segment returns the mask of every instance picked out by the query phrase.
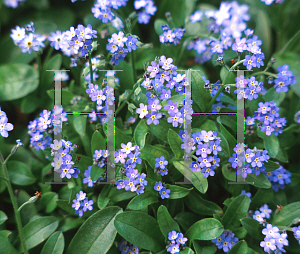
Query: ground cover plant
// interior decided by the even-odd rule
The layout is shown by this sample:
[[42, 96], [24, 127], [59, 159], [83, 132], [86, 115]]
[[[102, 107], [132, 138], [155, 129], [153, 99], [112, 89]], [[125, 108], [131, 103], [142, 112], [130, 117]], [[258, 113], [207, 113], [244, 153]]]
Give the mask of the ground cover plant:
[[95, 1], [3, 0], [0, 4], [0, 163], [0, 253], [64, 253], [68, 254], [83, 253], [137, 254], [156, 253], [208, 254], [219, 253], [300, 253], [300, 175], [299, 171], [300, 127], [300, 88], [299, 77], [300, 31], [298, 31], [300, 4], [299, 0], [242, 0], [238, 1], [156, 0], [99, 0]]

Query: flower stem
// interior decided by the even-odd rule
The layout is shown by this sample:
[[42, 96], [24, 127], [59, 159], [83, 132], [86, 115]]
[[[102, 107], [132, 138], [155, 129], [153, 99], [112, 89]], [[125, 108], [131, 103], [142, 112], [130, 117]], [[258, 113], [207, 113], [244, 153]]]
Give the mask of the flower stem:
[[92, 67], [91, 54], [89, 54], [89, 61], [90, 75], [91, 83], [93, 83], [93, 71]]
[[132, 50], [131, 54], [130, 52], [131, 58], [131, 60], [132, 70], [134, 82], [137, 82], [136, 70], [135, 66], [134, 51]]
[[277, 78], [277, 74], [275, 74], [270, 72], [260, 71], [262, 72], [257, 72], [251, 75], [253, 76], [264, 75], [271, 76], [275, 78]]
[[15, 215], [16, 221], [20, 239], [21, 245], [25, 254], [29, 254], [28, 250], [26, 245], [25, 238], [22, 225], [20, 214], [18, 210], [18, 206], [13, 191], [8, 175], [7, 166], [6, 168], [6, 163], [11, 155], [11, 153], [4, 162], [2, 154], [0, 151], [0, 160], [2, 165], [4, 176], [7, 179], [6, 183], [10, 197], [13, 207]]

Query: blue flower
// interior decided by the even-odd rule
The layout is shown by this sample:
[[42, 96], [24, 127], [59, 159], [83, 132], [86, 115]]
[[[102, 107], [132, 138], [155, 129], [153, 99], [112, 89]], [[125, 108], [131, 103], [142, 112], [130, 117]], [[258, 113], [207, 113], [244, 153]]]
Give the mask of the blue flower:
[[265, 252], [269, 253], [269, 251], [273, 251], [276, 250], [275, 241], [276, 240], [270, 237], [265, 237], [264, 241], [260, 242], [260, 246], [263, 247]]
[[[6, 122], [8, 122], [8, 118], [6, 117], [6, 113], [5, 116], [0, 117], [0, 132], [1, 136], [5, 137], [6, 139], [8, 136], [8, 131], [10, 131], [14, 129], [14, 128], [13, 124], [9, 123]], [[3, 112], [2, 110], [1, 112]], [[4, 115], [3, 113], [2, 115]]]
[[248, 67], [246, 68], [249, 70], [253, 69], [252, 68], [252, 67], [256, 67], [256, 59], [255, 55], [249, 56], [251, 55], [246, 55], [245, 58], [244, 62], [243, 60], [243, 65]]
[[164, 156], [159, 157], [161, 158], [156, 158], [155, 161], [156, 162], [155, 167], [158, 168], [164, 169], [167, 164], [168, 166], [168, 162], [169, 161], [165, 160]]
[[177, 239], [178, 235], [178, 233], [177, 232], [173, 230], [174, 231], [169, 232], [168, 237], [168, 238], [170, 241], [175, 240]]
[[166, 189], [166, 187], [164, 187], [160, 190], [159, 194], [160, 194], [162, 199], [167, 198], [171, 197], [169, 196], [170, 190], [171, 189]]
[[163, 187], [161, 182], [157, 182], [156, 184], [155, 182], [154, 190], [159, 191], [160, 191], [164, 188]]
[[149, 125], [153, 123], [154, 125], [158, 125], [159, 124], [159, 120], [157, 119], [159, 119], [163, 116], [162, 115], [161, 113], [160, 113], [153, 112], [149, 113], [145, 116], [148, 118], [147, 123]]
[[272, 212], [271, 208], [270, 210], [267, 204], [265, 204], [258, 209], [263, 213], [264, 213], [265, 216], [268, 220], [270, 217], [270, 215]]

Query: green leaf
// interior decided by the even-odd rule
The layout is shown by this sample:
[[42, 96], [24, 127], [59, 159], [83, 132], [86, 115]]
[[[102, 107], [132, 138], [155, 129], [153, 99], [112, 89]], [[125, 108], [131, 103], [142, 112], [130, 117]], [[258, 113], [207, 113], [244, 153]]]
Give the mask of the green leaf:
[[194, 252], [191, 248], [187, 247], [185, 247], [185, 249], [179, 252], [182, 254], [194, 254]]
[[192, 225], [199, 219], [198, 215], [195, 214], [190, 212], [181, 212], [175, 215], [174, 219], [175, 220], [180, 224], [181, 228], [185, 231], [187, 231], [190, 227]]
[[146, 140], [146, 136], [149, 131], [147, 126], [146, 121], [145, 119], [142, 119], [138, 124], [135, 129], [134, 132], [134, 138], [136, 143], [139, 147], [141, 150], [145, 146]]
[[[231, 84], [235, 83], [235, 80], [236, 76], [234, 72], [235, 71], [230, 71], [230, 72], [226, 80], [225, 84]], [[226, 76], [228, 73], [228, 71], [224, 65], [221, 69], [220, 74], [221, 81], [224, 82], [224, 80]], [[222, 86], [217, 87], [219, 88]]]
[[112, 185], [104, 185], [104, 187], [102, 188], [100, 193], [98, 197], [97, 203], [100, 210], [104, 209], [108, 204], [110, 202], [110, 198], [108, 198], [108, 194], [109, 194], [112, 188]]
[[216, 253], [217, 249], [218, 248], [214, 245], [206, 246], [201, 246], [199, 242], [201, 241], [198, 240], [194, 240], [193, 242], [193, 246], [196, 252], [196, 254], [212, 254]]
[[91, 179], [94, 181], [98, 180], [102, 173], [105, 172], [106, 168], [102, 167], [104, 168], [100, 168], [100, 167], [96, 165], [92, 165], [90, 173]]
[[[66, 88], [62, 88], [61, 91], [62, 104], [63, 106], [67, 106], [75, 95]], [[55, 91], [54, 89], [51, 89], [47, 90], [47, 93], [50, 98], [53, 99], [55, 98]]]
[[3, 100], [9, 101], [18, 99], [24, 97], [37, 89], [39, 84], [38, 73], [36, 69], [32, 66], [25, 64], [8, 64], [0, 66], [0, 101], [5, 101]]
[[287, 205], [283, 207], [279, 214], [275, 214], [272, 221], [272, 225], [275, 226], [288, 226], [292, 223], [294, 219], [300, 218], [300, 201], [296, 202], [294, 202]]
[[241, 222], [244, 228], [245, 228], [249, 235], [256, 239], [261, 240], [264, 238], [262, 234], [263, 225], [261, 224], [256, 220], [252, 218], [248, 218], [246, 217], [241, 219]]
[[100, 253], [105, 254], [109, 250], [113, 243], [115, 239], [117, 232], [114, 226], [114, 222], [117, 215], [122, 214], [122, 208], [118, 207], [111, 206], [95, 213], [87, 219], [79, 229], [73, 238], [67, 250], [67, 254], [80, 253], [90, 254], [95, 253]]
[[164, 238], [160, 231], [158, 223], [154, 218], [147, 214], [143, 212], [133, 211], [125, 211], [117, 216], [114, 222], [115, 227], [120, 235], [131, 243], [141, 248], [155, 252], [159, 252], [165, 248]]
[[286, 163], [288, 163], [289, 162], [288, 157], [286, 150], [287, 149], [285, 149], [281, 147], [280, 146], [279, 151], [275, 158], [280, 161]]
[[228, 253], [229, 254], [234, 254], [247, 253], [248, 251], [248, 247], [246, 241], [242, 240], [240, 241], [233, 246]]
[[66, 200], [57, 200], [56, 202], [58, 206], [59, 207], [70, 214], [74, 214], [73, 215], [75, 214], [75, 210], [72, 207], [72, 203]]
[[154, 25], [155, 33], [156, 31], [157, 35], [161, 35], [163, 32], [163, 30], [161, 28], [162, 25], [166, 25], [167, 23], [167, 21], [162, 19], [157, 19], [154, 21]]
[[189, 208], [194, 212], [198, 214], [206, 215], [210, 215], [217, 214], [222, 215], [223, 213], [222, 209], [216, 204], [213, 202], [203, 199], [196, 191], [192, 191], [184, 200], [184, 201]]
[[140, 210], [146, 207], [151, 204], [158, 202], [158, 197], [151, 192], [146, 192], [141, 194], [140, 194], [133, 198], [129, 203], [127, 207], [129, 209], [136, 210]]
[[60, 54], [56, 54], [50, 59], [46, 62], [44, 63], [43, 70], [46, 70], [42, 72], [42, 76], [41, 81], [43, 91], [44, 90], [46, 90], [52, 87], [53, 87], [54, 81], [55, 71], [45, 71], [48, 70], [59, 70], [61, 69], [62, 59], [62, 55]]
[[31, 93], [22, 99], [21, 105], [21, 109], [23, 113], [28, 114], [34, 112], [40, 105], [40, 98], [37, 97], [35, 93]]
[[177, 199], [182, 198], [188, 195], [193, 188], [189, 189], [182, 187], [181, 187], [177, 185], [173, 185], [167, 184], [167, 188], [170, 189], [170, 195], [169, 199]]
[[28, 249], [30, 249], [36, 246], [45, 240], [55, 231], [58, 226], [59, 222], [57, 218], [53, 216], [48, 216], [46, 217], [41, 217], [27, 223], [23, 228], [25, 237], [25, 241]]
[[165, 206], [161, 205], [158, 209], [157, 214], [157, 219], [160, 229], [162, 233], [167, 240], [168, 236], [168, 233], [173, 230], [177, 231], [175, 232], [180, 232], [180, 229], [178, 223], [172, 218], [167, 209]]
[[257, 132], [258, 136], [262, 138], [264, 142], [264, 147], [265, 145], [266, 150], [268, 150], [268, 152], [269, 156], [275, 158], [279, 151], [279, 144], [278, 137], [273, 134], [272, 134], [269, 136], [262, 132], [258, 129]]
[[50, 213], [55, 209], [57, 205], [56, 201], [58, 200], [58, 194], [54, 192], [48, 192], [44, 194], [43, 194], [41, 198], [40, 203], [45, 209], [46, 214], [47, 213]]
[[144, 148], [140, 150], [141, 153], [139, 157], [147, 161], [154, 170], [155, 168], [155, 163], [156, 165], [155, 159], [157, 158], [161, 158], [159, 157], [164, 156], [165, 160], [167, 160], [169, 159], [169, 155], [167, 151], [158, 147], [153, 146], [146, 144], [145, 144]]
[[262, 173], [261, 174], [257, 176], [254, 174], [248, 174], [246, 179], [244, 180], [247, 182], [253, 183], [251, 184], [259, 188], [271, 188], [271, 184], [267, 177]]
[[220, 125], [221, 134], [223, 135], [226, 140], [228, 144], [229, 151], [228, 152], [229, 155], [232, 155], [233, 151], [233, 150], [236, 146], [236, 138], [234, 138], [230, 132], [222, 125], [220, 115], [218, 118], [217, 116], [217, 121]]
[[17, 185], [24, 185], [24, 186], [33, 184], [34, 182], [35, 184], [36, 179], [29, 168], [25, 163], [17, 161], [8, 161], [7, 164], [8, 172], [11, 182]]
[[179, 27], [184, 25], [185, 17], [186, 10], [185, 1], [179, 0], [167, 0], [159, 2], [160, 4], [158, 7], [158, 12], [156, 13], [157, 17], [161, 17], [166, 15], [165, 14], [166, 12], [170, 12], [172, 19], [174, 23], [175, 27]]
[[182, 159], [184, 155], [184, 151], [185, 150], [181, 149], [181, 144], [183, 143], [181, 139], [177, 133], [174, 130], [170, 129], [169, 128], [168, 135], [168, 142], [174, 154], [176, 159]]
[[209, 91], [208, 90], [204, 88], [205, 82], [199, 72], [193, 71], [192, 74], [192, 100], [194, 94], [194, 98], [193, 102], [194, 102], [199, 106], [202, 111], [203, 112], [207, 112], [207, 106], [212, 98]]
[[264, 162], [264, 165], [262, 165], [266, 168], [265, 172], [270, 172], [275, 170], [279, 168], [281, 166], [275, 162], [269, 160], [268, 162]]
[[234, 170], [231, 170], [227, 169], [226, 165], [223, 165], [222, 168], [222, 173], [225, 178], [231, 181], [237, 181], [236, 172], [236, 170], [232, 169]]
[[116, 148], [121, 148], [121, 143], [128, 144], [126, 143], [131, 142], [131, 138], [116, 127], [115, 128], [115, 148], [118, 149]]
[[200, 191], [202, 193], [206, 193], [206, 192], [208, 188], [208, 184], [207, 180], [203, 175], [205, 174], [195, 171], [197, 172], [192, 172], [190, 168], [185, 169], [184, 166], [184, 161], [173, 161], [173, 164], [178, 171], [183, 175], [185, 175], [185, 170], [189, 172], [187, 173], [185, 177], [194, 185], [196, 189]]
[[172, 124], [167, 122], [166, 118], [161, 120], [159, 120], [159, 124], [157, 125], [152, 124], [148, 125], [148, 128], [152, 134], [158, 138], [159, 139], [168, 142], [167, 134], [169, 129], [172, 128]]
[[264, 100], [267, 101], [271, 101], [271, 100], [275, 102], [277, 105], [275, 106], [279, 106], [282, 101], [284, 100], [286, 93], [284, 92], [279, 92], [281, 93], [276, 92], [275, 88], [273, 87], [269, 89], [268, 90], [264, 96], [263, 97]]
[[259, 207], [266, 203], [272, 203], [274, 192], [272, 188], [268, 189], [258, 189], [258, 190], [252, 199], [252, 201], [250, 205], [250, 209], [253, 210], [257, 209], [257, 207]]
[[224, 229], [224, 228], [221, 223], [217, 220], [213, 218], [206, 218], [201, 220], [200, 220], [193, 224], [188, 230], [185, 235], [189, 240], [190, 241], [195, 240], [193, 239], [206, 240], [210, 240], [215, 238], [219, 236], [223, 233]]
[[86, 125], [87, 115], [74, 114], [73, 117], [73, 126], [76, 132], [81, 136], [85, 136], [86, 129]]
[[8, 218], [6, 214], [2, 211], [0, 211], [0, 225], [5, 222]]
[[95, 152], [95, 150], [99, 150], [106, 149], [106, 141], [103, 137], [100, 132], [96, 130], [93, 134], [91, 144], [92, 151], [91, 149], [92, 154], [96, 153]]
[[19, 252], [13, 247], [8, 239], [9, 238], [0, 237], [0, 253], [14, 254], [18, 254]]
[[246, 217], [246, 215], [248, 211], [250, 203], [249, 197], [248, 197], [244, 195], [240, 195], [235, 198], [234, 199], [229, 205], [222, 219], [222, 222], [224, 226], [224, 228], [231, 230], [232, 230], [240, 226], [240, 219], [244, 217]]
[[64, 241], [64, 237], [62, 232], [54, 232], [49, 238], [45, 244], [41, 252], [41, 254], [62, 254], [64, 250], [64, 245], [65, 245]]

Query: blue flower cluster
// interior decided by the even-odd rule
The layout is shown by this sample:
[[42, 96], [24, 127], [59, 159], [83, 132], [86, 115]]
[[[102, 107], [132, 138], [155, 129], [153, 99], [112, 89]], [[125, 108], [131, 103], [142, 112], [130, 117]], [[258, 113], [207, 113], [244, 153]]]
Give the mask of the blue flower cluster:
[[274, 251], [274, 252], [279, 254], [280, 253], [287, 252], [284, 250], [284, 246], [288, 246], [289, 244], [288, 240], [287, 239], [287, 235], [284, 231], [284, 233], [280, 233], [279, 228], [275, 226], [274, 228], [271, 224], [267, 224], [267, 227], [262, 230], [262, 234], [265, 235], [264, 241], [262, 241], [260, 242], [260, 246], [263, 247], [265, 252], [270, 253], [270, 251]]
[[[61, 132], [61, 122], [65, 122], [68, 121], [67, 115], [64, 111], [62, 107], [53, 107], [52, 111], [44, 110], [40, 113], [40, 117], [33, 120], [29, 122], [28, 128], [28, 132], [30, 136], [30, 147], [33, 147], [37, 151], [41, 150], [45, 150], [53, 142], [53, 138], [49, 135], [53, 132], [56, 134]], [[61, 120], [60, 118], [61, 115]]]
[[300, 124], [300, 109], [299, 112], [298, 110], [294, 116], [294, 121], [299, 124]]
[[[112, 9], [118, 10], [117, 9], [122, 6], [126, 6], [128, 0], [98, 0], [94, 5], [91, 10], [94, 15], [94, 17], [102, 21], [103, 23], [107, 23], [111, 21], [116, 18], [116, 16], [112, 11]], [[72, 2], [75, 2], [77, 0], [72, 0]]]
[[160, 158], [156, 158], [155, 161], [156, 162], [155, 167], [156, 168], [155, 171], [162, 176], [167, 175], [168, 173], [168, 168], [167, 170], [166, 165], [168, 165], [168, 161], [162, 156]]
[[240, 77], [236, 77], [235, 79], [236, 83], [236, 88], [237, 88], [234, 92], [236, 95], [237, 93], [237, 98], [238, 100], [243, 99], [241, 98], [247, 99], [250, 101], [254, 99], [257, 99], [260, 92], [261, 92], [263, 84], [263, 82], [260, 82], [256, 81], [254, 76], [250, 77], [249, 79], [245, 79], [245, 78], [242, 74]]
[[132, 244], [127, 241], [128, 240], [123, 239], [122, 241], [118, 243], [118, 247], [120, 252], [121, 250], [121, 254], [138, 254], [139, 252], [139, 248], [135, 245]]
[[119, 180], [115, 182], [117, 189], [121, 189], [125, 188], [126, 191], [136, 192], [138, 194], [143, 193], [146, 186], [148, 182], [145, 179], [147, 174], [143, 173], [139, 173], [136, 168], [137, 164], [141, 164], [143, 159], [139, 158], [139, 154], [140, 156], [139, 146], [135, 145], [133, 147], [131, 142], [128, 142], [127, 145], [121, 144], [122, 149], [119, 149], [119, 151], [114, 153], [114, 158], [115, 156], [114, 163], [120, 163], [122, 168], [120, 172], [128, 177], [128, 180]]
[[68, 152], [75, 150], [73, 149], [77, 147], [77, 145], [73, 145], [71, 141], [64, 141], [66, 140], [62, 139], [59, 141], [55, 139], [54, 139], [53, 143], [49, 145], [52, 148], [51, 153], [51, 155], [54, 155], [54, 160], [51, 164], [56, 172], [61, 173], [60, 177], [62, 178], [66, 177], [69, 179], [72, 177], [77, 178], [80, 171], [77, 167], [72, 168], [75, 162], [72, 159], [72, 155]]
[[276, 4], [280, 4], [284, 2], [284, 0], [260, 0], [263, 2], [267, 5], [270, 5], [274, 3]]
[[170, 254], [178, 253], [180, 252], [180, 248], [183, 249], [182, 247], [185, 245], [188, 240], [181, 232], [177, 232], [173, 230], [174, 231], [172, 231], [168, 233], [168, 237], [169, 243], [167, 247], [166, 247], [168, 252], [172, 253]]
[[[220, 145], [221, 141], [220, 137], [217, 137], [217, 132], [201, 130], [201, 132], [193, 133], [191, 139], [188, 134], [183, 131], [180, 131], [179, 134], [180, 137], [184, 143], [181, 145], [181, 149], [185, 149], [186, 153], [189, 153], [195, 150], [198, 157], [194, 157], [198, 161], [193, 161], [189, 167], [193, 172], [197, 171], [198, 172], [204, 173], [204, 177], [213, 176], [215, 175], [215, 169], [219, 166], [220, 158], [217, 157], [218, 153], [222, 148]], [[196, 148], [197, 145], [197, 150]]]
[[[50, 46], [54, 47], [56, 50], [60, 50], [67, 56], [76, 55], [75, 59], [71, 60], [74, 62], [79, 58], [77, 57], [82, 57], [86, 56], [93, 47], [92, 44], [92, 39], [97, 37], [97, 31], [92, 29], [92, 27], [89, 23], [86, 27], [80, 24], [75, 29], [72, 25], [69, 30], [61, 32], [59, 29], [55, 33], [51, 33], [48, 39], [50, 42]], [[72, 67], [76, 66], [76, 64], [69, 65]]]
[[268, 102], [264, 102], [266, 103], [260, 102], [258, 105], [259, 107], [255, 113], [253, 118], [247, 118], [246, 123], [246, 125], [250, 126], [255, 124], [255, 120], [258, 120], [259, 122], [257, 125], [262, 132], [266, 132], [264, 133], [268, 136], [270, 136], [273, 132], [275, 136], [277, 136], [282, 133], [283, 126], [287, 125], [286, 124], [286, 118], [284, 117], [280, 118], [279, 112], [280, 108], [276, 106], [276, 103], [272, 101]]
[[185, 31], [185, 29], [179, 28], [174, 29], [170, 29], [169, 25], [167, 24], [163, 25], [161, 27], [164, 32], [159, 37], [160, 42], [165, 44], [172, 45], [170, 44], [178, 45], [181, 39], [182, 38]]
[[93, 200], [88, 200], [88, 198], [86, 198], [86, 193], [85, 193], [82, 191], [80, 191], [80, 192], [76, 194], [76, 199], [73, 200], [72, 208], [76, 209], [75, 210], [75, 214], [78, 214], [80, 218], [81, 216], [82, 218], [84, 211], [85, 213], [88, 209], [89, 211], [93, 210], [93, 206], [94, 202]]
[[289, 66], [285, 64], [286, 65], [280, 66], [277, 69], [278, 72], [277, 77], [274, 81], [275, 84], [274, 87], [278, 93], [283, 92], [288, 92], [289, 88], [290, 85], [294, 85], [296, 82], [295, 76], [294, 76], [292, 72], [288, 70]]
[[[258, 54], [254, 54], [246, 55], [244, 61], [243, 60], [243, 64], [248, 70], [252, 70], [253, 67], [261, 68], [259, 67], [264, 66], [264, 64], [263, 60], [265, 57], [263, 53], [256, 53]], [[256, 44], [257, 46], [257, 41], [261, 42], [262, 41], [258, 40], [257, 39]], [[255, 36], [252, 38], [256, 37], [258, 36]]]
[[162, 199], [167, 198], [169, 198], [170, 189], [168, 189], [164, 186], [163, 186], [162, 182], [156, 182], [154, 188], [154, 190], [158, 191], [161, 196]]
[[[284, 189], [287, 184], [291, 183], [291, 173], [287, 170], [282, 167], [284, 166], [279, 165], [279, 168], [273, 171], [269, 172], [264, 172], [265, 176], [268, 178], [272, 185], [273, 190], [277, 192], [280, 189]], [[279, 164], [278, 161], [277, 163]]]
[[[175, 91], [180, 95], [185, 95], [185, 86], [189, 85], [186, 79], [186, 74], [181, 75], [176, 72], [178, 66], [172, 65], [173, 59], [171, 58], [166, 58], [164, 55], [154, 61], [152, 61], [150, 66], [147, 67], [146, 77], [141, 86], [145, 88], [148, 91], [152, 91], [145, 94], [148, 98], [148, 105], [144, 105], [143, 103], [140, 103], [140, 108], [136, 109], [136, 113], [138, 113], [140, 118], [148, 117], [147, 124], [149, 125], [153, 123], [155, 125], [159, 124], [159, 119], [166, 115], [158, 111], [162, 109], [163, 101], [168, 99], [172, 97], [171, 92], [175, 86]], [[168, 119], [166, 120], [174, 126], [172, 127], [178, 127], [178, 123], [180, 128], [186, 123], [190, 123], [193, 111], [190, 106], [187, 111], [184, 106], [180, 110], [178, 109], [179, 103], [168, 100], [168, 104], [165, 103], [164, 107], [164, 111], [167, 111]], [[185, 105], [185, 100], [183, 100], [183, 105]]]
[[234, 233], [228, 230], [225, 230], [220, 236], [216, 238], [211, 240], [216, 245], [218, 249], [223, 249], [223, 250], [225, 253], [229, 252], [229, 251], [239, 240], [235, 235]]
[[294, 236], [298, 241], [299, 246], [300, 244], [300, 225], [297, 227], [292, 227], [293, 232]]
[[143, 10], [137, 13], [138, 17], [138, 23], [141, 24], [148, 24], [152, 15], [153, 17], [156, 11], [157, 11], [157, 7], [154, 5], [154, 1], [152, 0], [135, 0], [134, 2], [134, 6], [135, 10], [139, 10], [139, 9], [143, 8]]
[[[249, 148], [245, 150], [246, 146], [245, 144], [237, 144], [235, 148], [234, 147], [234, 152], [232, 156], [228, 160], [231, 164], [232, 169], [233, 168], [242, 167], [237, 170], [237, 175], [241, 175], [244, 178], [246, 178], [248, 174], [253, 174], [253, 173], [258, 176], [263, 171], [265, 171], [264, 162], [268, 162], [268, 160], [270, 157], [267, 150], [263, 150], [251, 149]], [[244, 155], [243, 157], [243, 153], [244, 151]]]
[[35, 32], [34, 23], [32, 22], [25, 27], [26, 28], [21, 28], [17, 25], [15, 29], [11, 29], [12, 34], [11, 32], [10, 36], [13, 40], [16, 45], [21, 48], [22, 52], [24, 53], [28, 52], [30, 54], [34, 51], [38, 52], [40, 49], [45, 47], [44, 41], [46, 40], [46, 36], [37, 34]]
[[255, 211], [252, 217], [260, 223], [265, 225], [265, 219], [269, 219], [272, 212], [271, 208], [270, 210], [267, 204], [265, 204], [258, 209], [260, 210]]
[[[120, 30], [118, 34], [114, 33], [113, 33], [111, 38], [107, 41], [110, 42], [106, 45], [106, 49], [112, 53], [113, 55], [111, 60], [111, 64], [118, 65], [120, 60], [121, 61], [126, 57], [127, 53], [137, 49], [137, 45], [136, 44], [138, 41], [137, 37], [129, 35], [128, 37], [124, 36], [124, 33]], [[126, 46], [127, 48], [123, 47]]]
[[4, 0], [3, 4], [7, 7], [14, 8], [14, 9], [18, 7], [20, 3], [27, 1], [25, 0]]
[[0, 109], [0, 132], [1, 136], [7, 138], [8, 136], [8, 131], [10, 131], [14, 129], [14, 128], [13, 124], [9, 123], [8, 124], [8, 119], [6, 114], [5, 112], [1, 110], [1, 106]]

